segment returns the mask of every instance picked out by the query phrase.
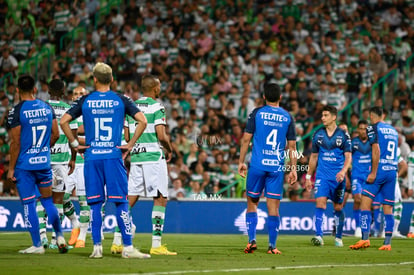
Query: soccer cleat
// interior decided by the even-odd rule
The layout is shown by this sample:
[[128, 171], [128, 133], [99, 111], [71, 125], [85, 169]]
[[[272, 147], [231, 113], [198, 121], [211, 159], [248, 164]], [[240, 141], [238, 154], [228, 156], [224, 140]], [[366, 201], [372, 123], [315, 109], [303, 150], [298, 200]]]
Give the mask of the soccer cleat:
[[58, 249], [58, 247], [56, 243], [50, 243], [49, 245], [49, 249]]
[[28, 248], [23, 250], [19, 250], [19, 253], [24, 254], [44, 254], [45, 252], [45, 250], [43, 246], [38, 247], [34, 246], [32, 246]]
[[394, 231], [392, 235], [393, 238], [405, 238], [403, 239], [407, 238], [407, 237], [403, 235], [398, 231]]
[[48, 247], [49, 246], [47, 237], [45, 237], [41, 239], [41, 243], [44, 248], [47, 249]]
[[75, 246], [75, 248], [84, 248], [85, 246], [85, 241], [81, 240], [77, 240]]
[[69, 248], [68, 247], [65, 240], [63, 236], [59, 236], [58, 238], [57, 236], [57, 246], [58, 244], [59, 253], [67, 253]]
[[342, 239], [339, 238], [335, 238], [335, 246], [338, 247], [343, 247], [343, 243]]
[[391, 245], [390, 244], [388, 245], [383, 245], [378, 249], [380, 250], [391, 251]]
[[68, 242], [68, 245], [74, 245], [76, 242], [78, 238], [80, 232], [80, 228], [73, 228], [71, 232], [71, 236]]
[[124, 248], [122, 251], [122, 258], [131, 258], [146, 259], [151, 258], [151, 255], [144, 253], [141, 252], [137, 249], [131, 246], [130, 248]]
[[151, 248], [150, 250], [150, 254], [157, 255], [173, 255], [171, 256], [177, 255], [177, 252], [172, 252], [167, 249], [166, 245], [161, 245], [160, 247], [156, 248]]
[[120, 245], [112, 244], [111, 248], [110, 250], [112, 254], [118, 254], [122, 253], [123, 249], [124, 248], [122, 244]]
[[253, 253], [257, 248], [256, 241], [254, 240], [250, 242], [249, 242], [244, 250], [245, 253]]
[[407, 234], [407, 238], [411, 238], [409, 239], [414, 238], [414, 233], [412, 232], [411, 232]]
[[317, 246], [323, 246], [324, 244], [323, 238], [320, 236], [316, 236], [312, 238], [311, 241], [312, 245]]
[[362, 248], [366, 248], [370, 247], [370, 240], [359, 240], [356, 244], [352, 245], [349, 246], [349, 248], [353, 250], [357, 250]]
[[91, 255], [90, 254], [89, 258], [93, 258], [98, 259], [103, 258], [103, 252], [102, 252], [103, 250], [102, 245], [94, 245], [93, 251]]
[[362, 236], [362, 231], [360, 227], [357, 227], [355, 230], [354, 236], [358, 238], [361, 238]]
[[267, 253], [268, 254], [281, 254], [283, 253], [276, 248], [274, 248], [270, 246], [269, 247]]

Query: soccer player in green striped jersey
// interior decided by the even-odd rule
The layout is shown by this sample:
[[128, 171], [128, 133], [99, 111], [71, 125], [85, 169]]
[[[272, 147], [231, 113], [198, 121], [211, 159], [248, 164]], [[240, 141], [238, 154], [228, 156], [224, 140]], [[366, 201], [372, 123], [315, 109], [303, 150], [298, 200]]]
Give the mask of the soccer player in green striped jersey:
[[[408, 156], [408, 193], [409, 197], [413, 197], [414, 183], [414, 151], [412, 151]], [[407, 236], [407, 237], [411, 239], [414, 238], [414, 211], [413, 209], [411, 216], [409, 232]]]
[[[65, 197], [69, 197], [75, 187], [76, 189], [76, 195], [78, 196], [80, 208], [79, 227], [79, 233], [76, 239], [71, 240], [71, 244], [75, 243], [75, 248], [85, 247], [86, 236], [89, 225], [90, 219], [90, 208], [86, 201], [86, 197], [84, 175], [84, 158], [79, 154], [73, 154], [70, 160], [75, 161], [75, 168], [72, 174], [68, 175], [67, 181]], [[76, 119], [77, 125], [77, 130], [73, 132], [75, 132], [75, 137], [79, 140], [80, 144], [85, 144], [85, 140], [84, 133], [82, 116]], [[87, 94], [89, 92], [84, 88], [79, 86], [73, 90], [73, 101], [77, 100], [78, 98]]]
[[[153, 198], [154, 202], [152, 213], [152, 223], [153, 227], [152, 238], [152, 247], [149, 254], [162, 255], [177, 255], [177, 253], [169, 251], [166, 246], [161, 244], [168, 193], [168, 178], [167, 163], [171, 158], [172, 148], [168, 137], [165, 131], [166, 125], [166, 120], [165, 109], [161, 104], [156, 101], [162, 88], [159, 79], [151, 75], [143, 75], [141, 85], [143, 96], [135, 102], [140, 110], [144, 113], [147, 119], [147, 127], [144, 132], [138, 140], [131, 152], [131, 165], [128, 184], [128, 192], [129, 204], [132, 209], [140, 196]], [[130, 134], [134, 133], [136, 125], [134, 120], [127, 118], [125, 130], [125, 138], [129, 140]], [[113, 245], [120, 246], [120, 239], [114, 238]]]
[[[74, 245], [73, 238], [76, 241], [79, 230], [79, 225], [73, 205], [70, 201], [70, 195], [64, 199], [67, 179], [68, 175], [72, 173], [74, 169], [74, 161], [70, 161], [71, 151], [67, 138], [59, 126], [59, 138], [55, 144], [51, 149], [51, 159], [53, 178], [53, 186], [52, 184], [53, 198], [54, 202], [62, 219], [64, 214], [71, 220], [73, 230], [72, 233], [71, 239], [68, 243], [70, 245]], [[54, 109], [58, 123], [63, 115], [71, 106], [61, 100], [64, 94], [65, 86], [62, 80], [58, 79], [53, 79], [49, 84], [50, 99], [46, 102]], [[57, 248], [55, 241], [56, 241], [52, 234], [52, 241], [49, 247], [52, 248]], [[76, 122], [70, 124], [71, 128], [73, 129], [77, 127]], [[65, 204], [67, 210], [65, 212], [64, 209], [63, 204]]]

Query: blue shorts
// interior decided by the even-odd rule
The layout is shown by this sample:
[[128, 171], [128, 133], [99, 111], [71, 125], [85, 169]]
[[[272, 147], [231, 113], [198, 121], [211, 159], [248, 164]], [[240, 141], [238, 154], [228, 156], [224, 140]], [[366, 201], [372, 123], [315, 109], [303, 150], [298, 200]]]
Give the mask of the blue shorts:
[[105, 201], [105, 185], [106, 187], [106, 193], [108, 201], [117, 202], [127, 202], [128, 200], [127, 196], [128, 192], [127, 173], [122, 159], [104, 159], [102, 160], [85, 160], [84, 166], [85, 188], [87, 200], [88, 203], [101, 202]]
[[383, 198], [382, 194], [378, 193], [380, 194], [377, 194], [373, 201], [372, 205], [375, 206], [381, 206], [381, 205], [383, 202]]
[[283, 192], [284, 172], [270, 172], [264, 171], [251, 167], [248, 172], [247, 176], [246, 185], [246, 192], [247, 196], [254, 198], [259, 198], [261, 195], [264, 188], [265, 197], [279, 200], [282, 199]]
[[395, 199], [395, 191], [396, 177], [397, 175], [395, 171], [389, 171], [386, 173], [377, 173], [377, 176], [375, 180], [372, 184], [365, 183], [363, 186], [363, 190], [362, 194], [369, 197], [373, 200], [379, 195], [383, 196], [382, 197], [382, 201], [380, 203], [393, 206]]
[[315, 181], [315, 198], [323, 197], [327, 197], [327, 198], [332, 200], [332, 202], [337, 203], [339, 204], [343, 202], [346, 184], [345, 180], [339, 183], [335, 180], [317, 179]]
[[360, 177], [356, 177], [351, 179], [352, 190], [352, 194], [354, 195], [357, 194], [361, 194], [362, 192], [362, 186], [365, 182], [366, 181], [366, 177], [364, 178]]
[[38, 190], [39, 187], [48, 187], [52, 185], [53, 179], [52, 173], [51, 169], [39, 170], [25, 170], [16, 168], [14, 174], [17, 181], [16, 184], [21, 200], [23, 204], [31, 202], [37, 198], [40, 194]]

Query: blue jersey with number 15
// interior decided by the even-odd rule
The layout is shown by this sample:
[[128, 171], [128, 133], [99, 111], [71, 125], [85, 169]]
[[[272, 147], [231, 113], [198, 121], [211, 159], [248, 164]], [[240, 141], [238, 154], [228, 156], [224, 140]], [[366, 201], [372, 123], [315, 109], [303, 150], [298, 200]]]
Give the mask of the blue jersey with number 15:
[[268, 172], [278, 171], [279, 167], [284, 166], [284, 158], [288, 156], [285, 150], [287, 140], [296, 140], [295, 126], [292, 117], [287, 111], [280, 107], [274, 107], [266, 105], [262, 107], [255, 109], [249, 116], [245, 132], [253, 134], [252, 158], [250, 163], [250, 167], [254, 167], [264, 171], [270, 171]]
[[133, 117], [140, 111], [131, 99], [122, 95], [112, 92], [114, 91], [102, 92], [95, 91], [85, 96], [79, 98], [67, 112], [74, 119], [82, 115], [85, 132], [86, 145], [90, 146], [85, 153], [85, 160], [122, 158], [122, 151], [116, 147], [121, 145], [122, 135], [124, 120], [126, 114]]
[[375, 124], [367, 127], [367, 131], [368, 137], [370, 144], [379, 144], [380, 150], [380, 156], [378, 169], [377, 173], [387, 173], [387, 171], [393, 171], [397, 170], [398, 166], [397, 147], [398, 149], [398, 132], [390, 125], [383, 122], [379, 122]]
[[50, 105], [40, 100], [36, 99], [37, 100], [22, 101], [11, 110], [8, 117], [8, 128], [14, 128], [21, 125], [20, 142], [20, 150], [16, 165], [16, 168], [27, 170], [39, 170], [50, 169], [51, 166], [50, 161], [50, 147], [52, 123], [55, 118], [54, 112]]

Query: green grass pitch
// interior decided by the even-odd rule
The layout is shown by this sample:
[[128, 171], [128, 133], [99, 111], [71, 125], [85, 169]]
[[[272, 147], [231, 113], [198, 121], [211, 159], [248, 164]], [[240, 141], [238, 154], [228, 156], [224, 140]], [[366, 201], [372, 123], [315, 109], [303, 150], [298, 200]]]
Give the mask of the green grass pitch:
[[[344, 248], [335, 248], [333, 237], [325, 236], [325, 247], [313, 247], [310, 243], [311, 236], [301, 236], [279, 235], [278, 249], [282, 251], [282, 255], [267, 255], [267, 235], [258, 235], [258, 250], [251, 254], [244, 254], [243, 250], [247, 241], [247, 237], [242, 235], [168, 234], [163, 235], [163, 242], [168, 244], [168, 249], [178, 252], [178, 256], [154, 256], [150, 259], [145, 260], [133, 259], [122, 259], [120, 255], [113, 255], [109, 252], [112, 241], [112, 234], [105, 234], [103, 259], [89, 259], [88, 257], [92, 250], [92, 242], [89, 234], [87, 240], [87, 247], [70, 250], [68, 254], [60, 254], [55, 250], [47, 250], [44, 255], [23, 255], [16, 253], [21, 249], [27, 248], [31, 243], [29, 233], [0, 233], [0, 274], [79, 274], [197, 274], [201, 273], [216, 274], [281, 274], [390, 274], [414, 274], [414, 239], [393, 239], [392, 244], [392, 251], [379, 251], [378, 247], [382, 244], [382, 239], [371, 239], [371, 248], [354, 252], [347, 247], [358, 240], [353, 237], [344, 237]], [[134, 245], [147, 253], [151, 245], [151, 234], [136, 234], [134, 241]]]

